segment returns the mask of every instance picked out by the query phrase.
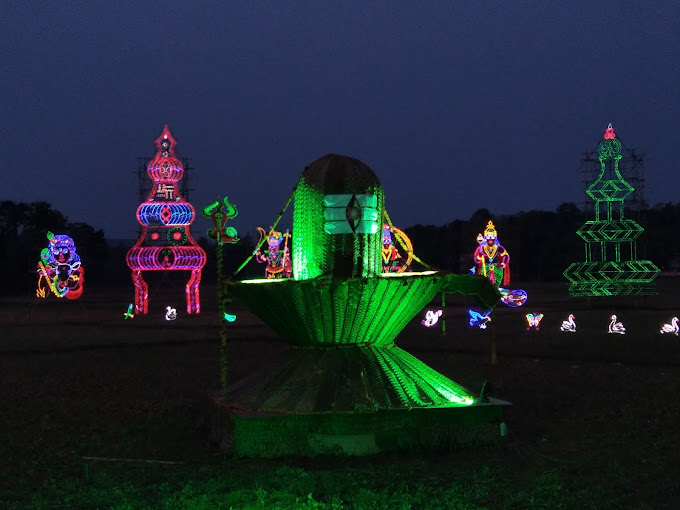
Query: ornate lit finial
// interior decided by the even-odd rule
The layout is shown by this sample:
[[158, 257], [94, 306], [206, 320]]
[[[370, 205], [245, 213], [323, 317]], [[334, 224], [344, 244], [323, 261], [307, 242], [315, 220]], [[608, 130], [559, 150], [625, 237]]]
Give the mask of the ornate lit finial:
[[175, 157], [174, 150], [174, 146], [176, 145], [176, 141], [171, 134], [167, 124], [165, 124], [162, 133], [156, 141], [156, 145], [158, 149], [157, 157]]
[[616, 138], [616, 136], [613, 128], [611, 123], [609, 123], [605, 133], [604, 135], [604, 139], [612, 139]]

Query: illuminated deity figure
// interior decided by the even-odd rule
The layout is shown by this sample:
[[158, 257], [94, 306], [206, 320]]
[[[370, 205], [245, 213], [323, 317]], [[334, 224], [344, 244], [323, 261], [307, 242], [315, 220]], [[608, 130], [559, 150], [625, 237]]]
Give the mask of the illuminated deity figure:
[[510, 279], [510, 258], [508, 252], [499, 242], [496, 229], [491, 219], [488, 223], [483, 235], [478, 235], [479, 245], [474, 254], [474, 260], [477, 268], [476, 273], [489, 278], [497, 287], [509, 285]]
[[506, 249], [500, 244], [495, 227], [491, 219], [488, 223], [483, 235], [480, 233], [477, 238], [478, 246], [474, 253], [474, 261], [476, 266], [472, 268], [471, 273], [481, 275], [487, 277], [498, 289], [501, 294], [501, 301], [508, 306], [515, 307], [523, 306], [527, 299], [527, 293], [521, 289], [508, 289], [501, 287], [510, 284], [510, 257]]
[[[255, 257], [258, 262], [267, 264], [265, 271], [266, 278], [270, 279], [279, 278], [290, 278], [292, 275], [292, 265], [288, 243], [288, 239], [292, 236], [287, 232], [284, 234], [278, 231], [271, 229], [268, 236], [263, 228], [257, 227], [261, 235], [259, 245], [264, 237], [267, 237], [267, 243], [268, 249], [263, 252], [258, 248], [255, 252]], [[281, 248], [282, 242], [284, 246]]]
[[[402, 273], [410, 269], [410, 265], [413, 257], [413, 250], [411, 242], [404, 232], [397, 228], [384, 222], [382, 232], [382, 261], [383, 273]], [[406, 259], [404, 259], [397, 248], [393, 243], [393, 234], [404, 246], [408, 254]]]
[[55, 235], [51, 232], [47, 232], [48, 246], [41, 251], [41, 260], [38, 264], [39, 279], [36, 294], [38, 298], [46, 298], [46, 293], [43, 283], [58, 298], [78, 299], [82, 294], [84, 281], [84, 270], [81, 264], [80, 258], [77, 253], [73, 239], [66, 235]]
[[135, 288], [135, 314], [146, 314], [148, 310], [148, 287], [142, 275], [142, 271], [190, 271], [189, 280], [185, 287], [187, 308], [187, 313], [200, 313], [199, 285], [201, 278], [201, 270], [206, 261], [206, 254], [191, 236], [190, 225], [194, 220], [195, 212], [193, 206], [181, 196], [177, 183], [182, 178], [184, 170], [181, 161], [175, 157], [174, 150], [176, 143], [166, 124], [161, 134], [156, 141], [157, 153], [154, 159], [148, 165], [147, 172], [153, 183], [150, 195], [137, 209], [137, 219], [142, 227], [140, 238], [127, 254], [127, 263], [132, 272], [132, 278]]

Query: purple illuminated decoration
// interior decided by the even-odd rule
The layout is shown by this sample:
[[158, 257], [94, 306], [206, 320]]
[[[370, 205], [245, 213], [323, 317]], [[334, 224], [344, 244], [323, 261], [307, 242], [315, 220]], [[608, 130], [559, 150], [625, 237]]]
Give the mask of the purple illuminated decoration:
[[176, 143], [166, 124], [161, 134], [155, 142], [158, 150], [156, 156], [148, 165], [147, 172], [153, 183], [150, 195], [137, 209], [137, 218], [142, 228], [140, 238], [127, 254], [127, 263], [132, 272], [132, 279], [135, 286], [135, 314], [144, 314], [148, 313], [148, 288], [141, 271], [190, 271], [190, 276], [185, 288], [186, 292], [187, 313], [200, 313], [199, 285], [201, 278], [201, 270], [206, 261], [206, 254], [191, 236], [190, 225], [194, 221], [195, 212], [193, 206], [181, 196], [177, 183], [182, 178], [184, 170], [180, 161], [175, 157], [174, 150]]
[[41, 258], [37, 270], [39, 277], [36, 296], [43, 299], [47, 296], [46, 287], [57, 298], [77, 299], [83, 294], [84, 276], [84, 269], [81, 264], [80, 258], [76, 252], [75, 244], [72, 238], [66, 235], [57, 235], [47, 232], [48, 246], [41, 251]]
[[[277, 278], [290, 278], [292, 274], [292, 263], [288, 246], [288, 239], [292, 236], [287, 231], [284, 235], [281, 232], [270, 229], [269, 235], [262, 227], [257, 227], [260, 234], [260, 240], [258, 244], [259, 247], [266, 236], [268, 249], [263, 252], [258, 248], [254, 254], [257, 261], [261, 263], [266, 263], [265, 274], [266, 278], [270, 279]], [[283, 248], [280, 247], [283, 243]]]

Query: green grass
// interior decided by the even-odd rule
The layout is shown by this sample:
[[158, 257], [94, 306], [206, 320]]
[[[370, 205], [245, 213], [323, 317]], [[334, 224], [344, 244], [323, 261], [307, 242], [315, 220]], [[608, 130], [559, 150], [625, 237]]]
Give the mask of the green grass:
[[399, 460], [395, 464], [355, 462], [341, 461], [342, 468], [297, 467], [286, 464], [265, 463], [271, 472], [263, 473], [261, 463], [229, 461], [204, 465], [162, 467], [119, 466], [83, 464], [82, 477], [61, 480], [49, 479], [23, 504], [17, 504], [11, 508], [49, 509], [53, 508], [130, 510], [151, 508], [158, 509], [295, 509], [299, 508], [388, 510], [409, 509], [437, 509], [441, 508], [467, 510], [490, 508], [558, 509], [563, 508], [602, 509], [617, 501], [618, 496], [610, 490], [595, 486], [588, 490], [573, 491], [566, 487], [559, 472], [549, 462], [520, 473], [512, 473], [500, 463], [479, 466], [469, 469], [462, 467], [438, 471], [423, 459]]

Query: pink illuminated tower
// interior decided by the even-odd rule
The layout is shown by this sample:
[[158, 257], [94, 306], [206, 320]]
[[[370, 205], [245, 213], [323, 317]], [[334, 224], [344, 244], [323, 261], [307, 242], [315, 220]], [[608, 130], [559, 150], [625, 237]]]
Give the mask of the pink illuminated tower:
[[194, 220], [195, 212], [191, 204], [181, 196], [177, 183], [182, 178], [184, 170], [181, 161], [175, 157], [174, 150], [176, 143], [166, 124], [156, 142], [157, 154], [147, 167], [147, 172], [153, 183], [150, 195], [137, 209], [137, 219], [142, 227], [140, 238], [127, 254], [126, 261], [132, 272], [132, 277], [135, 287], [135, 314], [146, 314], [148, 310], [148, 288], [141, 271], [191, 271], [186, 288], [187, 313], [200, 313], [199, 285], [201, 278], [201, 270], [206, 261], [206, 254], [191, 236], [190, 225]]

